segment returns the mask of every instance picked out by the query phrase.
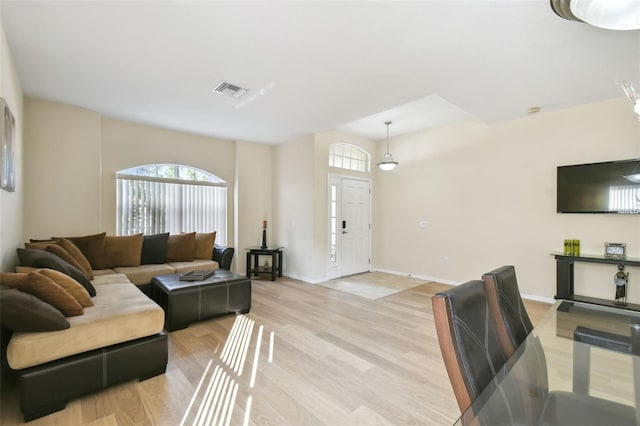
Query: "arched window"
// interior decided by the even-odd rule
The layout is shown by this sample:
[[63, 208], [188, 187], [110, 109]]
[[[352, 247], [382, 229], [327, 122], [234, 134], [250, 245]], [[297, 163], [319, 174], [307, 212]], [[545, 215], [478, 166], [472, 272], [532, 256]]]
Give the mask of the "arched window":
[[354, 145], [343, 143], [335, 143], [330, 145], [329, 152], [329, 166], [339, 168], [363, 172], [370, 172], [370, 154], [364, 150]]
[[129, 235], [138, 233], [153, 234], [168, 232], [172, 233], [187, 232], [217, 232], [216, 239], [221, 244], [226, 244], [227, 214], [227, 184], [223, 180], [212, 174], [196, 168], [174, 164], [151, 164], [138, 166], [117, 172], [116, 176], [117, 188], [117, 210], [116, 229], [118, 235]]

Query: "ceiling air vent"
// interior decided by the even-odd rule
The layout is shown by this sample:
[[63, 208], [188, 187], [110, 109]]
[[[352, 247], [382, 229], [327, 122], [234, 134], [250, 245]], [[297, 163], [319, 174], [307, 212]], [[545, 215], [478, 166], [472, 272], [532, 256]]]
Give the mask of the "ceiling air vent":
[[242, 96], [249, 90], [224, 81], [223, 81], [216, 86], [213, 90], [213, 92], [236, 98], [240, 98]]

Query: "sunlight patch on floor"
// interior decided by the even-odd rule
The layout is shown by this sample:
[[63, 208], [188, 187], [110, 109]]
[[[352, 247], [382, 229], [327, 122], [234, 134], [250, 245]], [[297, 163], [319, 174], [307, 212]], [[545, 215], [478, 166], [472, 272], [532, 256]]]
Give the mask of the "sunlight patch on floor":
[[[200, 426], [218, 425], [222, 426], [229, 425], [235, 408], [239, 389], [243, 387], [245, 392], [255, 386], [259, 358], [263, 350], [263, 326], [259, 325], [257, 336], [253, 340], [253, 332], [255, 321], [244, 315], [238, 315], [223, 348], [219, 361], [215, 357], [211, 359], [204, 371], [180, 424], [182, 426], [190, 424]], [[254, 353], [251, 371], [250, 380], [242, 379], [245, 362], [252, 348]], [[268, 346], [264, 346], [268, 363], [273, 362], [274, 332], [270, 332]], [[253, 397], [248, 395], [244, 410], [245, 425], [249, 418]]]

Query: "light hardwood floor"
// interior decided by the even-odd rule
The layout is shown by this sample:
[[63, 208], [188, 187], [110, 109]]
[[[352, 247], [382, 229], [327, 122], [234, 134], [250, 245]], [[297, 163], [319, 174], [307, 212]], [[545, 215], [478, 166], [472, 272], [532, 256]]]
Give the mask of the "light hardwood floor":
[[[70, 402], [65, 410], [34, 421], [30, 425], [166, 425], [193, 424], [198, 418], [209, 424], [255, 425], [451, 425], [459, 414], [437, 343], [430, 301], [432, 295], [448, 286], [436, 283], [429, 283], [377, 300], [372, 300], [283, 277], [274, 282], [253, 280], [252, 312], [243, 316], [227, 316], [194, 324], [189, 328], [171, 333], [169, 339], [169, 362], [166, 374], [141, 382], [130, 382]], [[15, 382], [2, 386], [1, 425], [22, 424]], [[525, 302], [532, 319], [535, 323], [550, 306], [539, 302]]]

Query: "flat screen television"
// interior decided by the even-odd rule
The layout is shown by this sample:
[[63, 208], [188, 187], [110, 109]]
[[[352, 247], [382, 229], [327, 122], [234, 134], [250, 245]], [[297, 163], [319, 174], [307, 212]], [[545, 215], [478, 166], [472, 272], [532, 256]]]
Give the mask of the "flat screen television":
[[640, 214], [640, 159], [625, 160], [586, 164], [562, 166], [557, 167], [557, 213], [603, 213]]

